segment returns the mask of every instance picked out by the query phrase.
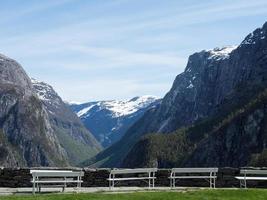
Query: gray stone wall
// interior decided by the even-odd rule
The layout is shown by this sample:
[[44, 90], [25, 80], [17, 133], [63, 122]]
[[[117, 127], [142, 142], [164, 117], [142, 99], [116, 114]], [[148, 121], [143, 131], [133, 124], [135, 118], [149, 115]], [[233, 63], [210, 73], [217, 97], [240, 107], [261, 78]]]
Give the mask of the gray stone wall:
[[[0, 187], [32, 187], [31, 181], [30, 168], [0, 168]], [[100, 169], [78, 168], [65, 168], [63, 169], [82, 170], [85, 172], [85, 177], [84, 175], [82, 187], [107, 187], [108, 183], [107, 179], [109, 175], [109, 169]], [[239, 169], [235, 168], [220, 168], [218, 174], [217, 182], [216, 183], [216, 187], [239, 187], [239, 181], [233, 178], [239, 174]], [[170, 182], [169, 178], [170, 174], [170, 169], [159, 169], [156, 175], [157, 178], [155, 182], [155, 186], [169, 186]], [[190, 187], [194, 186], [199, 187], [209, 187], [209, 183], [207, 181], [199, 179], [199, 180], [191, 180], [186, 180], [178, 181], [176, 185], [179, 186], [186, 186]], [[119, 186], [147, 186], [147, 183], [140, 181], [124, 181], [117, 184]], [[267, 187], [267, 181], [263, 182], [257, 181], [250, 181], [248, 184], [249, 187]], [[60, 169], [58, 168], [48, 168], [51, 169]], [[41, 169], [47, 169], [46, 167]]]

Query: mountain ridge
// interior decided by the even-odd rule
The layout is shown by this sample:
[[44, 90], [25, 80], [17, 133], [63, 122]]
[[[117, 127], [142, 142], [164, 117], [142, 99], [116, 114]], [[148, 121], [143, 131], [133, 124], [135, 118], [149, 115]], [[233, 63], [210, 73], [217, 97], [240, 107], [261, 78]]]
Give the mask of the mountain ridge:
[[[145, 135], [151, 133], [159, 133], [167, 134], [182, 128], [191, 126], [219, 114], [223, 116], [227, 111], [239, 105], [243, 105], [242, 101], [247, 101], [260, 91], [266, 87], [266, 71], [264, 66], [266, 66], [266, 50], [267, 46], [266, 42], [267, 26], [266, 22], [262, 28], [258, 28], [247, 36], [244, 39], [237, 48], [233, 48], [225, 54], [217, 53], [225, 49], [221, 48], [212, 50], [200, 51], [189, 56], [188, 62], [184, 72], [177, 76], [170, 91], [165, 95], [160, 106], [154, 110], [146, 112], [143, 117], [134, 124], [120, 141], [91, 159], [84, 163], [84, 165], [90, 165], [96, 163], [103, 167], [118, 167], [129, 166], [125, 159], [134, 161], [136, 156], [141, 155], [128, 154], [137, 142]], [[154, 164], [163, 162], [155, 160]], [[244, 99], [239, 97], [245, 97]]]
[[71, 108], [83, 122], [88, 129], [91, 130], [94, 135], [103, 146], [106, 147], [114, 143], [120, 139], [124, 134], [128, 127], [129, 127], [137, 120], [142, 116], [145, 111], [159, 104], [161, 99], [154, 96], [146, 95], [139, 97], [135, 97], [131, 99], [122, 101], [116, 100], [101, 101], [97, 101], [80, 104], [70, 104]]
[[0, 135], [0, 147], [1, 151], [0, 156], [0, 165], [6, 167], [41, 166], [66, 166], [68, 163], [65, 150], [61, 146], [51, 126], [47, 112], [35, 93], [29, 77], [19, 63], [5, 56], [0, 55]]
[[96, 140], [92, 134], [86, 129], [78, 117], [72, 111], [69, 107], [61, 98], [55, 91], [52, 86], [42, 81], [39, 81], [33, 78], [31, 80], [35, 91], [41, 101], [48, 112], [51, 124], [62, 146], [66, 151], [70, 164], [75, 165], [81, 162], [89, 156], [92, 156], [99, 152], [102, 148], [100, 144]]

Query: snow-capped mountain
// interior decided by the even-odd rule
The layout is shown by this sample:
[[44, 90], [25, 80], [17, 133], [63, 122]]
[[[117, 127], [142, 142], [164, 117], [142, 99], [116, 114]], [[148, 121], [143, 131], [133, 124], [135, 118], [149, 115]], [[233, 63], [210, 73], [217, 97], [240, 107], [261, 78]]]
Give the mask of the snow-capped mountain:
[[170, 91], [166, 94], [157, 108], [145, 113], [125, 134], [122, 139], [90, 160], [84, 162], [84, 166], [117, 167], [125, 168], [146, 167], [168, 168], [175, 167], [196, 167], [219, 166], [237, 167], [248, 166], [266, 166], [266, 151], [267, 137], [266, 133], [267, 111], [266, 107], [267, 103], [267, 21], [262, 28], [258, 28], [247, 36], [237, 48], [233, 47], [216, 48], [212, 50], [205, 50], [192, 54], [189, 58], [185, 71], [177, 76]]
[[89, 156], [93, 156], [94, 155], [101, 150], [101, 147], [92, 134], [86, 128], [81, 121], [65, 102], [63, 102], [60, 96], [56, 92], [53, 87], [46, 83], [32, 78], [31, 81], [35, 92], [39, 98], [42, 102], [48, 113], [51, 125], [55, 132], [61, 144], [65, 150], [67, 154], [70, 164], [75, 165], [81, 162]]
[[157, 106], [161, 101], [158, 97], [146, 95], [147, 96], [136, 97], [129, 100], [123, 101], [114, 100], [90, 102], [81, 104], [70, 104], [71, 108], [83, 122], [86, 127], [90, 130], [102, 145], [102, 146], [106, 147], [112, 144], [120, 139], [124, 134], [128, 128], [142, 116], [144, 112], [153, 107]]
[[[45, 103], [54, 107], [59, 107], [62, 102], [61, 98], [59, 96], [55, 91], [52, 86], [44, 82], [37, 80], [33, 78], [31, 78], [31, 81], [34, 87], [36, 93], [41, 101], [45, 102]], [[51, 109], [50, 108], [49, 111], [52, 115], [53, 113]]]

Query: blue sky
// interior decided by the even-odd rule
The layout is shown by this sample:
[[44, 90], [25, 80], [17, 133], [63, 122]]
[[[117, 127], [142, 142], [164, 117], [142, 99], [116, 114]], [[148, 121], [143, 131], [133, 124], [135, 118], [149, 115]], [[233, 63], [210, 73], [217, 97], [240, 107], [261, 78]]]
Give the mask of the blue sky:
[[197, 51], [228, 45], [238, 45], [246, 35], [267, 21], [267, 0], [250, 1], [252, 0], [215, 0], [211, 1], [187, 0], [46, 0], [11, 0], [9, 1], [1, 1], [0, 14], [0, 52], [19, 61], [30, 76], [46, 82], [52, 85], [64, 100], [81, 102], [94, 100], [115, 99], [126, 99], [140, 95], [150, 95], [163, 96], [169, 90], [176, 75], [184, 70], [189, 55]]

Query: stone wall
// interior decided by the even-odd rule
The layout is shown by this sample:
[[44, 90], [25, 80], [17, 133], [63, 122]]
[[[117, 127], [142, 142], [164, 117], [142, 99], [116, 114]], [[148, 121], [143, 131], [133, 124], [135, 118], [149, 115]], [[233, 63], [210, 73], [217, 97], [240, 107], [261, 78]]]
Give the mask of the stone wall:
[[[31, 181], [30, 168], [0, 168], [0, 187], [32, 187]], [[107, 179], [109, 175], [109, 169], [100, 169], [78, 168], [65, 168], [63, 169], [82, 170], [86, 173], [84, 174], [83, 181], [82, 187], [107, 187], [108, 183]], [[218, 177], [216, 183], [216, 187], [239, 187], [239, 181], [233, 178], [239, 174], [239, 169], [235, 168], [220, 168], [218, 173]], [[157, 178], [155, 182], [155, 186], [169, 186], [170, 182], [168, 178], [170, 174], [170, 169], [159, 169], [156, 174]], [[199, 179], [200, 180], [195, 180], [189, 179], [191, 180], [186, 180], [178, 181], [176, 185], [179, 186], [184, 186], [193, 187], [191, 186], [202, 187], [209, 186], [209, 183], [207, 181]], [[118, 186], [147, 186], [147, 183], [140, 181], [125, 181], [118, 183]], [[250, 187], [267, 187], [267, 182], [250, 181], [248, 185]], [[51, 169], [60, 169], [58, 168], [48, 168]]]

